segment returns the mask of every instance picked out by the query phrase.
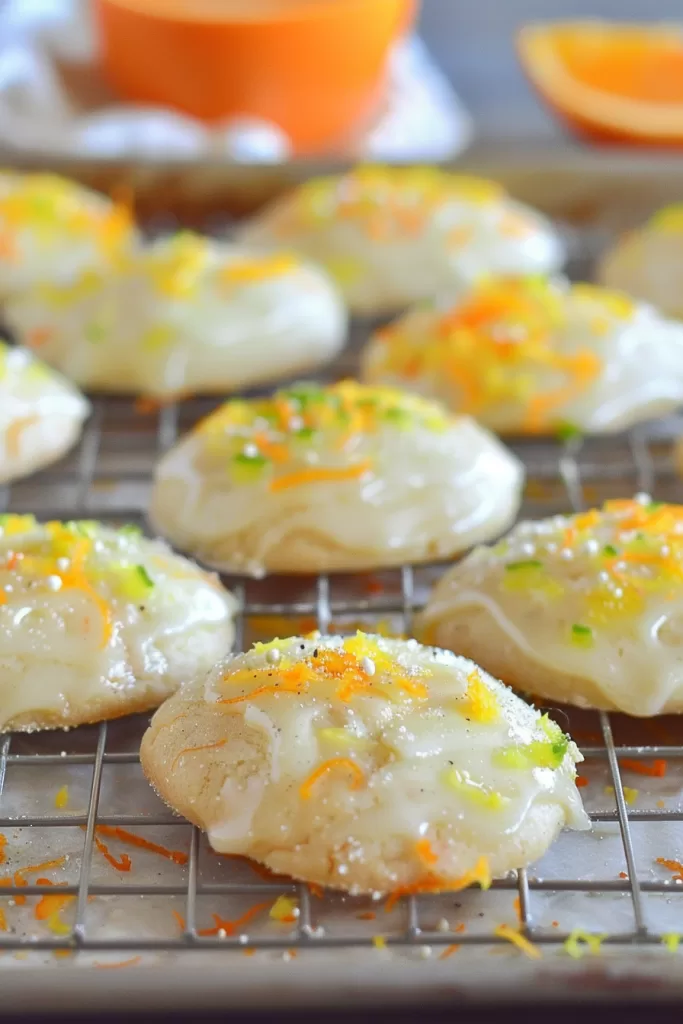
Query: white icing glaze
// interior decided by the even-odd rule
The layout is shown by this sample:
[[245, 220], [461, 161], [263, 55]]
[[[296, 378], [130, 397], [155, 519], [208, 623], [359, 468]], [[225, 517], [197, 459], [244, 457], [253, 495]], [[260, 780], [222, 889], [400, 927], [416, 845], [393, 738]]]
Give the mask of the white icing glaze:
[[28, 345], [39, 331], [41, 355], [87, 389], [142, 393], [162, 397], [186, 393], [224, 393], [319, 366], [334, 357], [341, 349], [346, 333], [346, 314], [334, 287], [322, 272], [291, 257], [262, 257], [228, 244], [184, 234], [159, 241], [129, 261], [122, 270], [83, 277], [69, 290], [44, 287], [12, 299], [5, 310], [9, 324]]
[[457, 294], [486, 274], [536, 274], [557, 271], [565, 260], [562, 246], [548, 221], [540, 214], [506, 196], [501, 188], [488, 182], [432, 171], [395, 168], [368, 168], [341, 177], [315, 180], [269, 207], [238, 233], [246, 243], [270, 247], [288, 245], [325, 267], [338, 282], [350, 307], [358, 313], [390, 312], [427, 297]]
[[[623, 296], [584, 285], [574, 286], [559, 278], [546, 283], [541, 307], [534, 309], [536, 282], [531, 283], [526, 318], [516, 319], [514, 291], [508, 288], [508, 307], [501, 305], [498, 322], [491, 318], [472, 332], [473, 346], [466, 352], [453, 346], [447, 320], [454, 326], [460, 310], [471, 308], [481, 294], [482, 304], [504, 293], [505, 283], [484, 286], [490, 292], [472, 293], [453, 308], [416, 308], [370, 340], [362, 356], [362, 378], [371, 383], [409, 387], [423, 395], [440, 399], [456, 411], [467, 412], [492, 429], [503, 432], [548, 432], [567, 423], [587, 433], [616, 432], [643, 420], [672, 411], [683, 401], [683, 326], [664, 319], [650, 306], [630, 302]], [[546, 402], [543, 413], [533, 414], [534, 404]], [[511, 356], [508, 348], [518, 343], [520, 356]], [[539, 344], [535, 333], [540, 325], [531, 317], [539, 317], [542, 336]]]
[[90, 406], [71, 384], [37, 360], [26, 349], [12, 348], [0, 342], [0, 483], [25, 475], [57, 459], [75, 443]]
[[[620, 508], [585, 515], [519, 525], [495, 548], [479, 548], [452, 569], [439, 581], [418, 624], [420, 635], [446, 641], [450, 623], [476, 629], [478, 641], [482, 643], [487, 621], [495, 623], [516, 650], [547, 671], [544, 696], [553, 699], [553, 672], [577, 679], [573, 693], [578, 704], [589, 704], [580, 681], [585, 679], [609, 704], [639, 717], [683, 709], [683, 508], [669, 505], [647, 511], [648, 506], [632, 503], [643, 525], [624, 528], [634, 518], [627, 502]], [[472, 628], [470, 615], [476, 611], [486, 613]], [[530, 543], [535, 547], [530, 559], [528, 552]]]
[[[51, 716], [68, 724], [84, 705], [110, 704], [117, 696], [135, 706], [137, 698], [153, 707], [196, 671], [205, 671], [231, 648], [234, 601], [211, 577], [158, 542], [149, 541], [134, 532], [118, 531], [89, 523], [84, 525], [38, 524], [30, 517], [0, 516], [0, 730], [19, 717]], [[81, 569], [79, 550], [85, 559]]]
[[[495, 536], [511, 522], [518, 506], [523, 474], [521, 464], [490, 435], [469, 418], [444, 418], [440, 408], [429, 403], [424, 408], [444, 421], [435, 429], [418, 420], [408, 426], [385, 420], [344, 440], [342, 430], [330, 430], [308, 440], [292, 440], [286, 431], [272, 430], [273, 446], [288, 448], [284, 460], [251, 481], [236, 483], [230, 473], [230, 460], [242, 427], [227, 425], [221, 434], [222, 412], [186, 437], [159, 462], [149, 513], [158, 529], [180, 546], [193, 552], [203, 561], [220, 568], [260, 573], [276, 565], [281, 570], [290, 536], [312, 532], [323, 536], [332, 553], [341, 548], [349, 564], [395, 564], [412, 558], [423, 559], [462, 550], [481, 539]], [[358, 464], [368, 465], [368, 471], [355, 479], [312, 480], [274, 492], [273, 479], [311, 470], [343, 471]], [[350, 385], [361, 399], [380, 393]], [[396, 394], [396, 405], [406, 401], [405, 395]], [[295, 559], [290, 571], [299, 569]]]
[[[219, 664], [204, 684], [204, 699], [230, 717], [240, 714], [251, 728], [262, 730], [261, 718], [253, 715], [254, 708], [269, 719], [280, 735], [279, 772], [238, 782], [229, 774], [220, 795], [224, 806], [215, 817], [209, 835], [213, 847], [223, 853], [248, 853], [270, 847], [299, 849], [313, 832], [332, 851], [338, 875], [351, 874], [378, 840], [414, 859], [415, 844], [423, 840], [434, 859], [428, 870], [447, 879], [465, 846], [473, 863], [483, 855], [495, 870], [514, 851], [515, 838], [533, 808], [562, 808], [562, 819], [573, 828], [589, 827], [574, 780], [579, 751], [532, 708], [468, 660], [418, 643], [358, 635], [353, 638], [330, 637], [292, 638], [260, 646]], [[514, 767], [500, 761], [502, 751], [536, 745], [544, 756], [559, 741], [553, 768], [541, 762]], [[359, 662], [368, 654], [378, 667], [373, 676], [363, 672]], [[324, 663], [330, 652], [345, 659], [346, 668]], [[282, 657], [275, 668], [266, 655], [275, 645]], [[223, 764], [230, 755], [230, 743], [221, 749]]]

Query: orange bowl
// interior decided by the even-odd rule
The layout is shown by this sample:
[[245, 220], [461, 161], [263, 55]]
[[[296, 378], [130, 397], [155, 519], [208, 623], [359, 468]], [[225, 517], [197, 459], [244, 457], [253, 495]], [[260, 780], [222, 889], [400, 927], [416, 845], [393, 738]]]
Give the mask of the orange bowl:
[[242, 116], [259, 118], [276, 123], [290, 138], [296, 150], [305, 152], [327, 147], [352, 130], [370, 112], [380, 93], [391, 46], [409, 26], [416, 11], [417, 0], [94, 0], [100, 34], [102, 70], [111, 88], [125, 100], [171, 107], [207, 122]]

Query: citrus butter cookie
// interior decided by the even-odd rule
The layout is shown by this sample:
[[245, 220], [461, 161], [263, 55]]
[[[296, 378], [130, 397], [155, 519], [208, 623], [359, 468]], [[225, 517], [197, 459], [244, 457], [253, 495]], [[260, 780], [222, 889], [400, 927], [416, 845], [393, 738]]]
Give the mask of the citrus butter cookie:
[[25, 476], [60, 458], [75, 444], [80, 434], [83, 423], [89, 412], [89, 404], [70, 383], [33, 357], [27, 350], [8, 346], [0, 341], [0, 484]]
[[479, 547], [440, 580], [415, 628], [418, 636], [474, 659], [509, 684], [549, 700], [623, 712], [644, 717], [683, 710], [683, 506], [653, 503], [644, 495], [635, 500], [608, 501], [602, 509], [535, 522], [521, 522], [496, 547]]
[[586, 433], [611, 433], [672, 410], [683, 401], [683, 327], [658, 315], [652, 307], [638, 304], [623, 294], [586, 284], [570, 284], [562, 279], [527, 278], [514, 281], [500, 279], [483, 282], [462, 300], [447, 307], [416, 308], [374, 335], [363, 353], [361, 377], [368, 383], [410, 388], [426, 396], [440, 399], [454, 411], [472, 414], [487, 427], [502, 433], [552, 433], [570, 427]]
[[167, 399], [186, 394], [231, 392], [266, 381], [274, 381], [325, 364], [339, 353], [346, 337], [346, 313], [336, 288], [323, 272], [288, 254], [256, 255], [229, 244], [183, 232], [142, 249], [120, 269], [111, 268], [81, 275], [68, 287], [46, 283], [12, 298], [5, 306], [6, 321], [22, 342], [37, 349], [41, 356], [87, 390], [132, 393]]
[[359, 633], [353, 637], [297, 637], [255, 645], [249, 652], [224, 659], [212, 672], [187, 684], [155, 714], [141, 744], [142, 769], [163, 800], [205, 831], [215, 851], [249, 856], [276, 872], [354, 893], [458, 890], [475, 881], [487, 888], [492, 877], [524, 866], [544, 853], [564, 824], [577, 828], [590, 827], [574, 781], [580, 752], [551, 719], [541, 715], [467, 659], [410, 641], [391, 640]]
[[346, 174], [308, 181], [263, 211], [240, 231], [242, 241], [268, 247], [288, 245], [327, 269], [339, 285], [351, 310], [361, 314], [380, 314], [394, 311], [426, 297], [456, 294], [485, 274], [532, 274], [558, 271], [564, 259], [563, 247], [549, 222], [539, 213], [511, 199], [498, 183], [429, 168], [374, 167], [363, 167]]
[[29, 292], [39, 284], [50, 283], [56, 287], [70, 284], [83, 274], [106, 270], [121, 259], [138, 244], [138, 235], [127, 208], [76, 183], [52, 174], [0, 171], [0, 301], [16, 293]]
[[230, 650], [233, 637], [232, 619], [235, 603], [212, 576], [170, 551], [162, 542], [145, 540], [135, 526], [112, 529], [91, 521], [38, 523], [32, 515], [5, 515], [0, 517], [0, 731], [64, 728], [154, 708], [195, 671], [205, 671]]
[[232, 400], [211, 415], [162, 458], [156, 470], [149, 514], [156, 529], [176, 545], [217, 569], [247, 573], [347, 571], [448, 557], [480, 540], [495, 537], [513, 521], [518, 508], [523, 475], [522, 465], [492, 436], [468, 418], [453, 417], [436, 404], [408, 394], [345, 381], [335, 385], [299, 384], [268, 399]]
[[683, 318], [683, 204], [675, 204], [659, 210], [644, 226], [624, 234], [603, 256], [598, 267], [599, 280], [608, 287], [619, 288], [640, 299], [651, 303], [671, 317]]

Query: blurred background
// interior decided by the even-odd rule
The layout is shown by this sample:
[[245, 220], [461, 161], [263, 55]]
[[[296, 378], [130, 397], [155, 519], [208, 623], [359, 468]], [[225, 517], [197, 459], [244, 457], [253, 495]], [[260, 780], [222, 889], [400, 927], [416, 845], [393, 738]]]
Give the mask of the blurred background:
[[[570, 138], [562, 126], [568, 119], [549, 112], [547, 84], [528, 84], [542, 73], [573, 103], [578, 82], [639, 101], [654, 101], [665, 119], [677, 145], [683, 135], [683, 51], [680, 38], [643, 46], [641, 39], [578, 38], [546, 33], [521, 62], [517, 34], [535, 21], [638, 20], [645, 26], [682, 17], [680, 0], [481, 0], [135, 0], [0, 0], [0, 144], [7, 153], [112, 159], [199, 160], [275, 163], [297, 156], [340, 156], [346, 159], [415, 160], [450, 159], [467, 148], [494, 140], [544, 143]], [[627, 117], [645, 124], [653, 117], [638, 105]]]

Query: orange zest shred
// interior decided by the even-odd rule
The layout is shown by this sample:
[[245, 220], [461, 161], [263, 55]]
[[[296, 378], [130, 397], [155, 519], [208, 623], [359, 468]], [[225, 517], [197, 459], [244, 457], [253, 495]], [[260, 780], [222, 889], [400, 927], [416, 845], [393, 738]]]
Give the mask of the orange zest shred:
[[619, 763], [621, 768], [646, 776], [660, 778], [665, 776], [667, 771], [667, 762], [663, 759], [655, 759], [651, 765], [635, 759], [622, 759]]
[[[112, 612], [107, 602], [95, 589], [87, 578], [85, 571], [85, 561], [92, 547], [92, 541], [88, 538], [82, 538], [75, 543], [70, 553], [70, 567], [57, 573], [61, 579], [63, 589], [76, 589], [86, 594], [96, 605], [100, 613], [102, 621], [102, 635], [101, 644], [103, 648], [107, 646], [113, 634]], [[65, 529], [59, 524], [52, 524], [54, 528], [53, 533]]]
[[683, 865], [680, 861], [671, 859], [661, 858], [656, 858], [656, 863], [661, 865], [671, 871], [674, 872], [673, 879], [683, 881]]
[[[22, 887], [28, 885], [27, 876], [31, 874], [37, 874], [43, 871], [62, 866], [67, 859], [63, 856], [37, 865], [32, 865], [19, 869], [14, 873], [13, 880], [9, 879], [0, 880], [0, 884], [11, 885], [13, 881], [14, 887]], [[26, 896], [20, 895], [15, 897], [15, 901], [16, 905], [23, 905], [26, 901]]]
[[18, 458], [21, 452], [21, 439], [24, 431], [39, 421], [38, 415], [31, 415], [14, 419], [7, 427], [5, 431], [5, 445], [8, 457], [14, 459]]
[[319, 780], [331, 771], [344, 770], [352, 773], [351, 789], [358, 790], [363, 784], [365, 776], [358, 764], [349, 758], [333, 758], [324, 762], [317, 767], [300, 787], [299, 792], [302, 800], [307, 800], [311, 798], [313, 788]]
[[177, 911], [173, 909], [172, 913], [181, 931], [184, 931], [186, 927], [186, 923], [184, 917]]
[[430, 867], [438, 862], [438, 856], [433, 849], [428, 839], [421, 839], [415, 843], [415, 850], [418, 856], [423, 863]]
[[171, 765], [170, 771], [173, 772], [179, 760], [188, 754], [200, 751], [221, 748], [227, 743], [227, 739], [221, 739], [221, 740], [211, 743], [185, 748], [176, 755]]
[[515, 946], [528, 957], [532, 959], [539, 959], [543, 956], [539, 947], [532, 943], [518, 931], [505, 924], [501, 924], [495, 928], [493, 934], [498, 937], [506, 940]]
[[589, 785], [590, 780], [586, 777], [581, 775], [577, 775], [575, 781], [577, 788], [583, 788]]
[[196, 933], [200, 936], [213, 936], [222, 931], [227, 935], [231, 936], [235, 934], [237, 930], [245, 925], [264, 910], [270, 906], [269, 902], [261, 902], [250, 907], [246, 912], [236, 919], [231, 920], [222, 918], [216, 913], [211, 915], [215, 923], [214, 927], [200, 930]]
[[521, 923], [522, 919], [521, 902], [518, 895], [513, 902], [513, 908], [519, 922]]
[[7, 842], [6, 836], [2, 833], [0, 833], [0, 864], [4, 863], [6, 859], [6, 854], [5, 849]]
[[100, 969], [116, 969], [134, 966], [142, 962], [142, 956], [138, 955], [126, 960], [109, 963], [99, 962], [95, 961], [94, 966]]
[[356, 914], [357, 919], [371, 921], [376, 919], [376, 913], [372, 911], [367, 911]]
[[324, 897], [324, 892], [323, 887], [316, 883], [308, 883], [309, 890], [316, 898], [323, 899]]
[[309, 483], [330, 482], [340, 482], [360, 478], [372, 470], [374, 464], [369, 460], [364, 460], [352, 466], [335, 468], [313, 468], [305, 469], [273, 479], [270, 484], [270, 491], [277, 492], [293, 487], [305, 485]]
[[8, 931], [8, 926], [6, 916], [4, 910], [0, 907], [0, 932], [4, 932]]
[[144, 838], [118, 826], [98, 825], [95, 833], [118, 839], [122, 842], [157, 854], [179, 865], [185, 865], [189, 858], [185, 852], [171, 850], [159, 844], [154, 843]]
[[126, 853], [122, 853], [119, 860], [112, 854], [106, 844], [95, 835], [94, 842], [97, 849], [113, 868], [118, 871], [125, 872], [129, 872], [132, 866], [132, 862], [130, 858]]
[[439, 957], [440, 960], [445, 960], [451, 956], [455, 953], [461, 948], [460, 944], [451, 944], [446, 947]]

